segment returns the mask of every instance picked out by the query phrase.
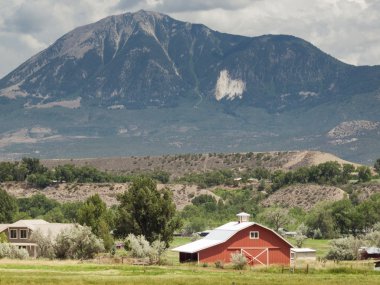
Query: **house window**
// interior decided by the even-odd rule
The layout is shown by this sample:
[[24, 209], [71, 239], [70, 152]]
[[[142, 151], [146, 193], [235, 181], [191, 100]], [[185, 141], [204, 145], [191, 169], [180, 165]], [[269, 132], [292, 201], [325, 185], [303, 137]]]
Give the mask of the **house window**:
[[27, 230], [25, 229], [21, 229], [20, 232], [20, 239], [27, 239]]
[[259, 239], [259, 232], [257, 231], [251, 231], [250, 234], [250, 239]]
[[10, 232], [10, 239], [17, 239], [17, 230], [15, 229], [11, 229]]

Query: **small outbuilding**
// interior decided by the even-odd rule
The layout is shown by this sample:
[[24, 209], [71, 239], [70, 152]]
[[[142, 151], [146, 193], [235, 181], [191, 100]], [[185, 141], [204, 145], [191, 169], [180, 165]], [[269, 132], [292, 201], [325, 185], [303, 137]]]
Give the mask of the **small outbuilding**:
[[291, 263], [303, 260], [309, 261], [313, 261], [316, 260], [316, 250], [309, 248], [292, 248], [291, 251]]
[[249, 221], [250, 214], [245, 213], [238, 213], [238, 221], [225, 224], [211, 231], [208, 235], [201, 239], [175, 248], [172, 250], [179, 252], [179, 258], [180, 262], [213, 263], [217, 261], [221, 261], [225, 263], [231, 262], [231, 254], [236, 253], [242, 253], [247, 259], [249, 265], [263, 265], [267, 266], [273, 264], [279, 264], [290, 265], [290, 251], [294, 247], [275, 231], [257, 223]]
[[359, 250], [360, 254], [360, 258], [363, 260], [364, 259], [376, 259], [380, 258], [380, 248], [374, 247], [361, 247]]

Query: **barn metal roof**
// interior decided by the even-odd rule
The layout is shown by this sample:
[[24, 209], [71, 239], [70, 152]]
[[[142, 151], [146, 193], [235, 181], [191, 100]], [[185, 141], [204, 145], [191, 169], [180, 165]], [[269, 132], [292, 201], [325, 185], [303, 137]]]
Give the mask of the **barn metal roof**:
[[261, 227], [271, 231], [282, 239], [292, 247], [292, 245], [275, 232], [268, 228], [254, 222], [229, 222], [211, 231], [208, 235], [201, 239], [172, 249], [174, 251], [189, 253], [193, 253], [221, 244], [225, 242], [238, 232], [248, 227], [255, 225], [259, 225]]
[[368, 247], [364, 250], [368, 253], [366, 254], [380, 254], [380, 248], [372, 247]]
[[211, 231], [208, 235], [201, 239], [172, 249], [174, 251], [190, 253], [194, 253], [207, 248], [226, 242], [230, 238], [236, 233], [243, 229], [244, 229], [255, 224], [254, 222], [244, 222], [240, 223], [236, 222], [230, 222], [223, 225]]

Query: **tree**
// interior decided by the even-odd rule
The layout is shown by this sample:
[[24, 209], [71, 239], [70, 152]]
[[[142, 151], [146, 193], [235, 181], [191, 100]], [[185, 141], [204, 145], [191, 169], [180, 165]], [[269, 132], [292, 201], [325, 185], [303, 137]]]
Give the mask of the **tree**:
[[375, 162], [374, 167], [375, 171], [380, 175], [380, 158], [378, 158]]
[[274, 230], [278, 232], [279, 228], [284, 227], [289, 221], [288, 216], [288, 212], [286, 209], [278, 208], [269, 208], [264, 211], [262, 215], [262, 219], [270, 226], [274, 228]]
[[11, 223], [18, 210], [16, 199], [14, 196], [10, 195], [4, 190], [0, 187], [0, 223]]
[[179, 219], [176, 215], [176, 209], [172, 199], [172, 194], [167, 188], [158, 192], [156, 184], [153, 180], [146, 177], [138, 177], [133, 182], [130, 188], [123, 194], [118, 197], [120, 204], [118, 208], [118, 219], [116, 227], [116, 234], [119, 236], [125, 236], [130, 233], [137, 235], [144, 235], [149, 242], [159, 239], [165, 243], [167, 247], [172, 239], [174, 231], [179, 228], [181, 224]]
[[313, 208], [308, 215], [306, 219], [306, 224], [309, 229], [311, 235], [311, 232], [318, 231], [322, 234], [322, 238], [333, 238], [336, 234], [334, 230], [334, 221], [332, 217], [331, 203], [320, 203]]
[[371, 171], [369, 167], [365, 166], [361, 166], [359, 167], [358, 168], [358, 178], [360, 182], [367, 182], [371, 180]]
[[33, 174], [42, 174], [46, 172], [47, 172], [47, 168], [43, 166], [38, 158], [28, 158], [24, 157], [23, 159], [22, 157], [22, 164], [24, 164], [26, 166], [27, 172], [28, 175]]
[[113, 224], [110, 220], [107, 214], [107, 209], [106, 205], [102, 200], [98, 194], [89, 197], [78, 210], [78, 221], [80, 224], [89, 226], [94, 234], [103, 239], [106, 250], [110, 250], [113, 244], [113, 239], [110, 233], [111, 228], [109, 227]]
[[335, 223], [336, 228], [338, 229], [341, 234], [348, 234], [352, 224], [351, 213], [354, 211], [353, 206], [350, 200], [346, 199], [334, 202], [331, 206], [331, 213]]
[[17, 200], [20, 212], [24, 212], [32, 218], [36, 218], [44, 215], [55, 208], [60, 206], [60, 204], [56, 201], [52, 199], [47, 198], [45, 195], [41, 194], [36, 194], [32, 196], [27, 198], [21, 198]]

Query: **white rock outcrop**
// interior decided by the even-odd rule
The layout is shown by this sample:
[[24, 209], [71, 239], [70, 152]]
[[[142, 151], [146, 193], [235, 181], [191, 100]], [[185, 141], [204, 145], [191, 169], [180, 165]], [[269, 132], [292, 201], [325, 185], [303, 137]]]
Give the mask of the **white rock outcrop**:
[[245, 82], [239, 79], [232, 79], [230, 76], [228, 71], [224, 69], [220, 73], [219, 77], [216, 83], [215, 92], [215, 97], [217, 101], [219, 101], [224, 98], [228, 100], [233, 100], [237, 98], [241, 99], [243, 95], [243, 93], [246, 89], [246, 85]]

